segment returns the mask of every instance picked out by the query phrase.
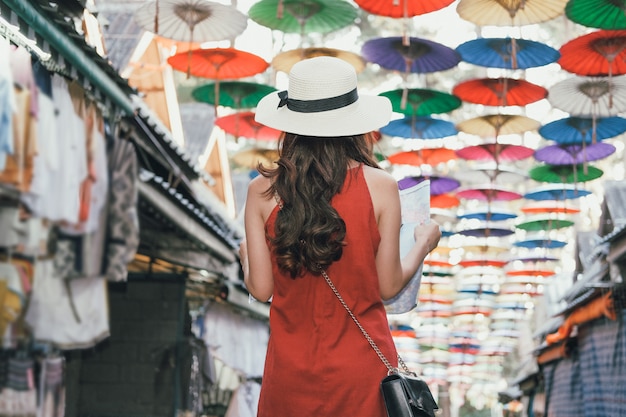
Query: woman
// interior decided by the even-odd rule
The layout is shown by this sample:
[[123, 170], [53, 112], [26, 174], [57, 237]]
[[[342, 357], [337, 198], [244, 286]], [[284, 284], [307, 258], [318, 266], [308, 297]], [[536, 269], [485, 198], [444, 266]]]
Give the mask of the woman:
[[261, 301], [272, 299], [270, 313], [270, 335], [258, 409], [258, 417], [290, 417], [387, 416], [378, 384], [388, 371], [319, 272], [324, 269], [345, 301], [389, 361], [396, 367], [397, 355], [390, 332], [383, 301], [396, 295], [408, 282], [429, 252], [435, 248], [441, 235], [438, 225], [433, 223], [415, 229], [416, 244], [401, 261], [399, 254], [399, 235], [401, 223], [399, 191], [395, 179], [379, 167], [373, 157], [369, 133], [387, 124], [391, 116], [391, 104], [382, 96], [358, 96], [356, 74], [352, 66], [338, 58], [318, 57], [298, 62], [290, 71], [288, 91], [273, 93], [263, 98], [257, 107], [256, 121], [284, 132], [277, 167], [259, 168], [260, 174], [249, 185], [245, 213], [246, 241], [242, 242], [240, 252], [245, 283], [252, 296]]

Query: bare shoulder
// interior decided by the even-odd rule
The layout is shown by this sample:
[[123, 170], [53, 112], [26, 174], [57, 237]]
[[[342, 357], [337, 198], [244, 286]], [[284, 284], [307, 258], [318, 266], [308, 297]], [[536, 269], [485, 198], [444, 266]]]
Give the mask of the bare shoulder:
[[387, 189], [391, 188], [394, 189], [397, 187], [397, 183], [395, 179], [391, 174], [384, 170], [368, 166], [364, 166], [363, 168], [366, 181], [371, 189], [379, 189], [377, 188]]
[[274, 198], [265, 194], [271, 184], [269, 179], [260, 175], [249, 181], [246, 205], [252, 208], [260, 214], [265, 220], [276, 204]]

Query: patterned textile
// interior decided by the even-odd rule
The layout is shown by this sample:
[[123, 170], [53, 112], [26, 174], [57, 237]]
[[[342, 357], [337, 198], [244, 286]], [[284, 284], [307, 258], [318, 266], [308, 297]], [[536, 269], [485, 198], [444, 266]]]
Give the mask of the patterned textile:
[[626, 377], [626, 339], [624, 323], [626, 311], [620, 311], [616, 321], [603, 318], [578, 326], [578, 349], [567, 358], [546, 365], [542, 368], [545, 382], [547, 417], [626, 417]]
[[137, 209], [138, 199], [138, 191], [137, 187], [138, 173], [136, 152], [132, 143], [125, 140], [114, 140], [112, 148], [109, 153], [110, 189], [108, 208], [106, 252], [105, 261], [105, 276], [108, 281], [125, 281], [127, 277], [127, 266], [133, 259], [139, 245], [139, 225]]

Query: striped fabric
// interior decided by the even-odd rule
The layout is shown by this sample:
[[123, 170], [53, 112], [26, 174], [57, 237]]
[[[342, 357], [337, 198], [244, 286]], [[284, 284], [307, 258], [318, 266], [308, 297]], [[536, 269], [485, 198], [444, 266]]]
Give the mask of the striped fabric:
[[565, 359], [547, 364], [542, 368], [545, 382], [547, 415], [553, 417], [626, 417], [626, 356], [625, 311], [621, 311], [616, 321], [603, 318], [585, 324], [578, 329], [578, 349]]

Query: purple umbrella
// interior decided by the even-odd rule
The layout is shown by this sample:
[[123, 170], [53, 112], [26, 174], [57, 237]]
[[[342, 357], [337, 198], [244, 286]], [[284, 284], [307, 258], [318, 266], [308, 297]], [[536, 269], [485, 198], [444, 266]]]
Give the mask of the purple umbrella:
[[430, 180], [430, 191], [431, 195], [441, 195], [452, 191], [456, 189], [460, 186], [460, 182], [452, 178], [440, 176], [413, 176], [400, 179], [398, 182], [399, 189], [404, 189], [409, 188], [425, 180]]
[[599, 142], [592, 144], [583, 143], [579, 144], [569, 144], [565, 145], [559, 144], [546, 146], [535, 151], [534, 156], [536, 160], [553, 165], [576, 165], [592, 161], [600, 160], [613, 154], [616, 150], [615, 146], [611, 144], [603, 142]]
[[370, 39], [364, 43], [360, 54], [368, 61], [377, 64], [386, 69], [410, 73], [429, 73], [446, 70], [455, 67], [460, 61], [460, 55], [453, 49], [440, 43], [425, 39], [410, 37], [407, 43], [405, 38], [399, 37], [387, 37]]
[[510, 229], [485, 226], [487, 227], [482, 227], [470, 229], [462, 230], [457, 233], [464, 236], [479, 237], [502, 237], [512, 235], [515, 231]]

